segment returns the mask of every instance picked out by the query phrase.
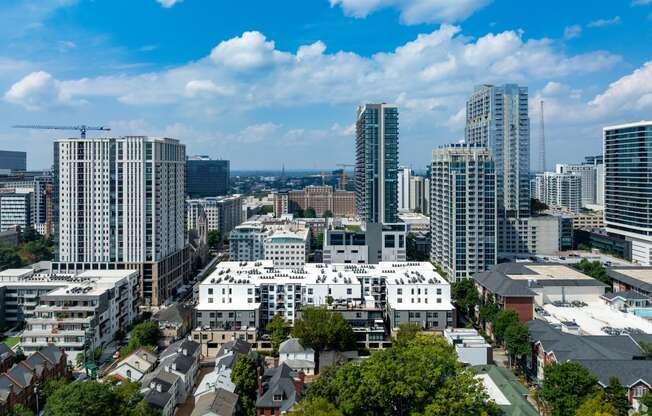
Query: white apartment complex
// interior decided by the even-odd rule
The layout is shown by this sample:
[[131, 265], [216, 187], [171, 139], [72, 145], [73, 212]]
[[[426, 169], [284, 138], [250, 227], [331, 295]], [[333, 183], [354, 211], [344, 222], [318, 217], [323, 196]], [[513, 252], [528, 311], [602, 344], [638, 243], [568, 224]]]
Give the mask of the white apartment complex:
[[70, 139], [57, 140], [54, 144], [54, 214], [59, 251], [52, 270], [65, 273], [87, 270], [133, 268], [141, 271], [141, 295], [146, 304], [158, 305], [171, 296], [188, 271], [184, 228], [185, 146], [173, 139], [137, 136], [108, 138]]
[[197, 228], [197, 220], [202, 211], [206, 214], [209, 231], [215, 230], [219, 231], [222, 237], [227, 236], [233, 229], [244, 221], [244, 217], [242, 205], [242, 196], [238, 194], [233, 195], [216, 197], [210, 197], [198, 199], [190, 199], [186, 201], [186, 207], [187, 211], [186, 218], [186, 229], [191, 230]]
[[264, 259], [264, 241], [270, 233], [269, 229], [264, 226], [261, 222], [253, 221], [248, 221], [236, 227], [231, 231], [229, 239], [229, 252], [231, 261], [255, 261]]
[[290, 270], [276, 268], [271, 260], [250, 263], [224, 262], [219, 264], [214, 272], [199, 285], [199, 302], [196, 308], [196, 321], [200, 327], [238, 331], [246, 329], [264, 328], [267, 322], [277, 313], [293, 325], [299, 310], [305, 306], [351, 305], [367, 298], [385, 311], [389, 323], [394, 327], [403, 322], [419, 322], [424, 329], [441, 330], [452, 325], [454, 309], [450, 301], [450, 284], [438, 274], [430, 263], [396, 263], [384, 262], [374, 265], [308, 263], [303, 267]]
[[285, 230], [274, 233], [265, 238], [264, 243], [265, 260], [272, 260], [275, 267], [283, 269], [292, 269], [302, 267], [306, 262], [309, 253], [310, 233], [308, 229], [294, 230]]
[[[138, 314], [138, 287], [139, 273], [135, 270], [96, 270], [83, 272], [77, 275], [39, 274], [27, 269], [12, 269], [4, 271], [1, 277], [0, 288], [3, 295], [3, 303], [15, 298], [17, 303], [22, 304], [20, 319], [25, 322], [25, 329], [20, 337], [21, 346], [26, 355], [52, 344], [64, 349], [70, 360], [75, 360], [78, 353], [82, 352], [86, 343], [94, 347], [100, 347], [112, 341], [117, 331], [130, 325]], [[11, 304], [4, 307], [11, 308]]]
[[406, 261], [406, 243], [407, 225], [403, 223], [382, 224], [369, 223], [363, 224], [364, 228], [352, 229], [345, 227], [334, 227], [325, 231], [324, 235], [323, 258], [324, 263], [363, 264], [376, 264], [380, 262], [400, 261]]
[[542, 174], [537, 174], [534, 179], [532, 197], [555, 209], [563, 209], [575, 213], [580, 212], [583, 205], [582, 201], [583, 185], [582, 175], [574, 173], [563, 173], [545, 172]]

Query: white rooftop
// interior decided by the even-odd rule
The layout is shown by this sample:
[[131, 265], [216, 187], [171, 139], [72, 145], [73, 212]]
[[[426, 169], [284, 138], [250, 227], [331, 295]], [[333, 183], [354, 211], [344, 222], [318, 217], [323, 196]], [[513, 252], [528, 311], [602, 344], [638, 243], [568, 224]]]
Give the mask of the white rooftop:
[[[17, 274], [12, 277], [6, 275], [0, 278], [0, 285], [22, 286], [29, 287], [53, 287], [52, 291], [48, 292], [47, 296], [78, 295], [92, 296], [100, 294], [113, 287], [122, 280], [138, 274], [138, 270], [91, 270], [76, 275], [70, 274], [47, 274], [43, 273]], [[12, 269], [15, 270], [27, 270], [25, 269]], [[75, 292], [71, 291], [75, 288]]]
[[479, 374], [474, 377], [480, 380], [483, 384], [488, 395], [490, 400], [493, 400], [497, 405], [502, 406], [508, 406], [512, 404], [510, 402], [490, 376], [487, 374]]
[[598, 301], [587, 304], [589, 305], [585, 307], [561, 307], [547, 304], [542, 307], [551, 315], [543, 318], [554, 324], [559, 324], [563, 322], [575, 322], [580, 328], [581, 333], [587, 335], [609, 335], [602, 330], [602, 327], [610, 327], [619, 329], [630, 328], [638, 329], [648, 334], [652, 334], [652, 322], [633, 314], [619, 311], [614, 309], [602, 302]]
[[217, 284], [249, 284], [253, 285], [269, 283], [274, 284], [322, 284], [337, 285], [358, 284], [360, 278], [385, 278], [387, 286], [411, 284], [416, 285], [439, 284], [448, 285], [447, 281], [437, 273], [431, 263], [425, 262], [382, 262], [378, 264], [336, 264], [308, 263], [304, 266], [294, 269], [278, 269], [274, 267], [272, 259], [253, 262], [223, 262], [218, 264], [216, 269], [200, 284], [204, 285]]

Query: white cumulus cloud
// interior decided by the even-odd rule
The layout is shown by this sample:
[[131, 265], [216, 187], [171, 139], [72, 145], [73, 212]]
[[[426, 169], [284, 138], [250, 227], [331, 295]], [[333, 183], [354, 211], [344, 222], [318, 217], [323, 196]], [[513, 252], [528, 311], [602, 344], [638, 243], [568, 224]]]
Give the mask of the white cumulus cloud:
[[166, 8], [170, 8], [177, 4], [181, 3], [184, 0], [156, 0], [162, 7]]
[[73, 103], [69, 95], [65, 93], [61, 87], [61, 82], [53, 78], [49, 73], [42, 71], [38, 71], [29, 74], [11, 86], [4, 95], [4, 99], [9, 102], [20, 105], [31, 111], [35, 111], [58, 105]]
[[476, 11], [490, 3], [492, 0], [330, 0], [331, 7], [340, 6], [346, 15], [359, 18], [363, 18], [380, 9], [391, 7], [399, 10], [402, 23], [409, 24], [455, 22], [464, 20]]

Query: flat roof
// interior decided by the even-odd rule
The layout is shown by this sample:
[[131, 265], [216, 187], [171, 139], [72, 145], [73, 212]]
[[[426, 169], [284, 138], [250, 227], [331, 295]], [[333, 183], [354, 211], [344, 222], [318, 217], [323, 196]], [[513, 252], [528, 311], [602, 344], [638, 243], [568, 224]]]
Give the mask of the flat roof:
[[642, 121], [626, 123], [617, 125], [615, 125], [607, 126], [603, 127], [603, 131], [612, 130], [618, 129], [635, 127], [647, 125], [652, 125], [652, 121], [640, 120]]
[[570, 279], [577, 280], [596, 280], [591, 277], [565, 265], [555, 264], [528, 264], [523, 266], [529, 270], [533, 271], [533, 275], [521, 274], [507, 274], [511, 279], [520, 280], [566, 280]]
[[611, 270], [640, 281], [647, 283], [652, 284], [652, 268], [612, 268]]
[[550, 315], [541, 318], [553, 324], [561, 324], [567, 322], [572, 322], [579, 326], [581, 333], [588, 335], [610, 335], [602, 329], [608, 327], [619, 329], [631, 328], [642, 331], [647, 334], [652, 334], [652, 322], [646, 319], [633, 314], [619, 311], [612, 308], [608, 305], [601, 301], [588, 303], [585, 307], [563, 307], [550, 304], [543, 305], [543, 309]]

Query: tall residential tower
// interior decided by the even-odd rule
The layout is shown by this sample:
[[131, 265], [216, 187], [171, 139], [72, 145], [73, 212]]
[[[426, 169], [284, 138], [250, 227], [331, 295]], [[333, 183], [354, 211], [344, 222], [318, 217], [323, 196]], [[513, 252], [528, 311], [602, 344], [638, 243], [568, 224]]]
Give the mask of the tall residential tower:
[[358, 107], [356, 131], [356, 166], [355, 170], [356, 200], [357, 211], [363, 221], [371, 223], [394, 223], [398, 221], [398, 197], [397, 193], [398, 165], [398, 146], [399, 134], [398, 109], [396, 105], [390, 105], [384, 104], [368, 104]]
[[467, 144], [475, 144], [487, 147], [495, 163], [497, 186], [498, 215], [503, 218], [519, 218], [528, 217], [530, 213], [529, 173], [530, 163], [530, 122], [528, 112], [528, 89], [514, 84], [506, 84], [501, 86], [486, 85], [478, 86], [467, 102], [465, 138]]
[[184, 224], [185, 146], [172, 138], [131, 137], [57, 140], [54, 145], [54, 198], [58, 255], [52, 269], [61, 272], [78, 272], [83, 270], [136, 269], [140, 271], [140, 294], [145, 304], [159, 305], [172, 295], [189, 271]]
[[440, 266], [453, 279], [471, 278], [475, 273], [487, 270], [496, 263], [497, 250], [496, 243], [496, 175], [493, 162], [487, 149], [476, 145], [456, 144], [433, 150], [431, 192], [431, 260]]

